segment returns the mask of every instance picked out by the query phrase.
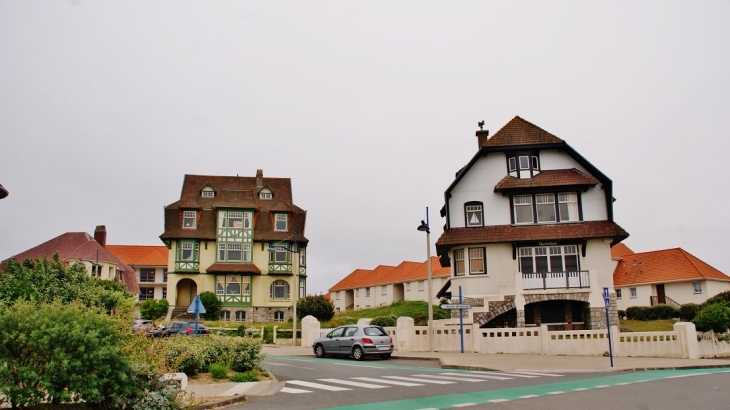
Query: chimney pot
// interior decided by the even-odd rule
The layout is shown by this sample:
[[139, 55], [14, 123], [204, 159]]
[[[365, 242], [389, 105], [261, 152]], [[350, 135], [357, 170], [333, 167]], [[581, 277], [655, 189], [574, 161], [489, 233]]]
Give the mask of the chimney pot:
[[487, 141], [489, 136], [489, 130], [478, 130], [477, 129], [476, 134], [478, 141], [478, 149], [479, 149], [484, 146], [484, 145]]
[[105, 225], [98, 225], [95, 229], [94, 234], [94, 238], [101, 246], [105, 248], [106, 244], [106, 234], [107, 234], [106, 230]]
[[261, 169], [257, 169], [256, 176], [256, 182], [257, 188], [261, 188], [263, 185], [263, 170]]

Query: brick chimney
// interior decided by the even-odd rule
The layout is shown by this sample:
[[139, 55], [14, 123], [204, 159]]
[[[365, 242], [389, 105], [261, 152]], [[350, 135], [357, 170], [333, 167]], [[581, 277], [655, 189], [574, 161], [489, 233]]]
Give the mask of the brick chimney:
[[98, 225], [95, 229], [94, 234], [94, 238], [101, 246], [105, 248], [106, 244], [106, 237], [107, 233], [106, 230], [105, 225]]
[[263, 170], [261, 169], [257, 169], [256, 176], [256, 182], [257, 188], [261, 188], [263, 185]]
[[477, 129], [476, 134], [478, 141], [478, 149], [479, 149], [484, 146], [488, 139], [489, 134], [489, 130], [478, 130]]

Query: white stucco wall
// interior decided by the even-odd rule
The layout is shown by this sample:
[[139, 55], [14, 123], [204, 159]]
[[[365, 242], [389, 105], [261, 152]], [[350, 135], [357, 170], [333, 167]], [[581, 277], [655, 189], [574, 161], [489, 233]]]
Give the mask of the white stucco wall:
[[484, 209], [484, 219], [485, 225], [501, 225], [510, 224], [510, 213], [509, 198], [493, 192], [494, 186], [507, 175], [506, 158], [503, 153], [491, 153], [487, 156], [479, 158], [472, 167], [452, 190], [449, 202], [450, 226], [456, 228], [465, 226], [464, 203], [471, 201], [478, 201], [483, 203]]

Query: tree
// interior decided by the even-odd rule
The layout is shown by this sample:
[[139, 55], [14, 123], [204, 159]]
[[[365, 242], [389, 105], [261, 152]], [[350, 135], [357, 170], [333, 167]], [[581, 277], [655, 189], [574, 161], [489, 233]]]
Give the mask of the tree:
[[140, 314], [143, 319], [153, 320], [161, 317], [166, 315], [169, 307], [169, 302], [165, 299], [155, 300], [153, 299], [149, 299], [144, 301], [140, 307]]
[[203, 318], [211, 321], [220, 319], [221, 311], [221, 302], [213, 292], [208, 291], [200, 293], [200, 300], [204, 307], [207, 313], [202, 314]]
[[312, 296], [307, 296], [298, 300], [297, 305], [297, 318], [300, 319], [309, 315], [313, 316], [320, 321], [329, 321], [334, 317], [335, 309], [333, 302], [321, 295], [316, 295]]

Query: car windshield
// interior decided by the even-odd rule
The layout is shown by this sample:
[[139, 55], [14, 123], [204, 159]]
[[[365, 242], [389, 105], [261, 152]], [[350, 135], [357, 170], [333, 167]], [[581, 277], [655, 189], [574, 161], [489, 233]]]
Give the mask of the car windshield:
[[364, 329], [364, 331], [365, 335], [372, 336], [387, 336], [387, 333], [382, 329], [378, 327], [368, 327]]

